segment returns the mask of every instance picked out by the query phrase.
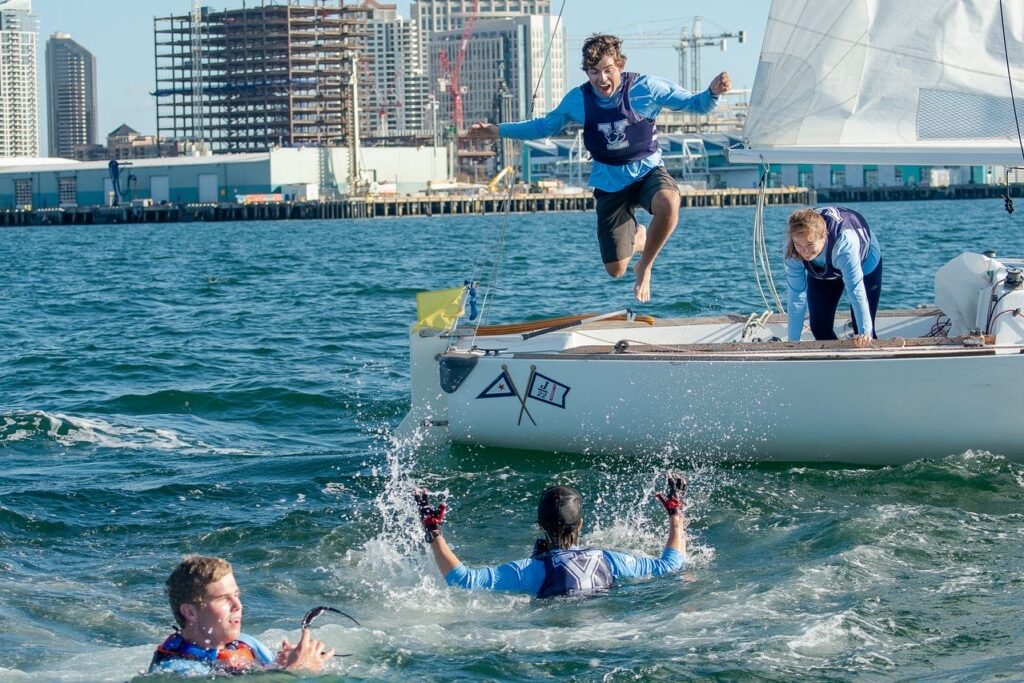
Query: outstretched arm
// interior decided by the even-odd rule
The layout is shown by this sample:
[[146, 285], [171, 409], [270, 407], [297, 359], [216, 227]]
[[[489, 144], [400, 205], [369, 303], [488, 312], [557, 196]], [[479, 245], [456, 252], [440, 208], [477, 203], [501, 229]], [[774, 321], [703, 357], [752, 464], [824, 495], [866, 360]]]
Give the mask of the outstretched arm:
[[685, 494], [686, 482], [681, 476], [676, 476], [670, 473], [667, 477], [668, 487], [667, 495], [660, 493], [656, 493], [657, 498], [665, 508], [669, 518], [669, 531], [665, 546], [667, 550], [671, 549], [685, 555], [686, 548], [685, 533], [687, 522], [685, 515], [685, 504], [683, 500]]
[[500, 138], [523, 140], [545, 138], [559, 133], [572, 122], [582, 123], [584, 116], [583, 96], [579, 88], [573, 88], [564, 97], [556, 108], [544, 116], [517, 122], [506, 122], [499, 125], [482, 122], [472, 124], [466, 134], [467, 139], [477, 139], [492, 140]]
[[447, 508], [446, 503], [442, 503], [436, 508], [430, 504], [428, 490], [418, 488], [413, 491], [413, 495], [418, 507], [421, 521], [425, 531], [425, 540], [430, 545], [435, 562], [443, 576], [447, 576], [450, 571], [462, 563], [449, 547], [441, 534], [441, 529]]
[[444, 578], [455, 568], [462, 564], [458, 557], [454, 553], [447, 544], [443, 537], [439, 532], [430, 543], [430, 545], [435, 562]]
[[679, 571], [684, 567], [686, 546], [685, 535], [687, 520], [683, 511], [685, 506], [683, 499], [686, 483], [682, 477], [669, 474], [667, 495], [660, 493], [655, 494], [666, 510], [669, 520], [669, 530], [662, 556], [658, 559], [613, 551], [603, 551], [611, 566], [613, 574], [616, 578], [630, 578], [644, 576], [662, 576]]

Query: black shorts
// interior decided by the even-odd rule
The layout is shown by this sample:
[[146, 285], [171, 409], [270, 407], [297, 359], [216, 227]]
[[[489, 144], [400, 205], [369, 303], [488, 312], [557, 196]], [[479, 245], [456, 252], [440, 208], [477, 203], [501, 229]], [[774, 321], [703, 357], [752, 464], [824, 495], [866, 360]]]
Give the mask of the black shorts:
[[653, 198], [658, 191], [668, 189], [678, 193], [678, 184], [662, 166], [658, 166], [636, 182], [616, 192], [607, 192], [597, 189], [593, 193], [596, 200], [597, 222], [597, 234], [602, 260], [606, 264], [620, 261], [628, 258], [634, 253], [634, 239], [637, 223], [634, 213], [634, 207], [641, 206], [650, 213]]

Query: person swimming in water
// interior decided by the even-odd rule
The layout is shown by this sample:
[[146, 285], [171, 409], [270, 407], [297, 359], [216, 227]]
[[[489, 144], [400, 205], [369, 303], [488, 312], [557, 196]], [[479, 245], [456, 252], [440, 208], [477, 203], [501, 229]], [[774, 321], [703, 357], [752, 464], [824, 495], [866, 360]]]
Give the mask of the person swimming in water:
[[660, 576], [680, 571], [684, 567], [686, 519], [683, 500], [686, 484], [684, 478], [669, 474], [667, 495], [655, 494], [668, 514], [669, 526], [668, 536], [661, 557], [657, 559], [595, 548], [580, 548], [578, 544], [583, 524], [583, 497], [574, 488], [554, 485], [543, 492], [538, 505], [537, 522], [546, 535], [537, 541], [532, 557], [496, 566], [472, 569], [465, 567], [445, 541], [441, 531], [447, 509], [446, 502], [434, 508], [425, 489], [415, 489], [414, 496], [425, 532], [425, 540], [430, 546], [435, 562], [448, 585], [463, 588], [524, 593], [543, 598], [565, 595], [585, 595], [607, 590], [616, 580], [645, 576]]
[[238, 674], [267, 669], [282, 669], [291, 671], [318, 672], [334, 654], [334, 650], [324, 651], [322, 642], [312, 638], [304, 623], [300, 640], [294, 646], [285, 640], [276, 655], [257, 639], [241, 631], [243, 606], [240, 592], [230, 563], [220, 558], [197, 555], [183, 557], [166, 582], [166, 591], [177, 629], [157, 647], [149, 667], [149, 673], [169, 672], [192, 676], [219, 674]]

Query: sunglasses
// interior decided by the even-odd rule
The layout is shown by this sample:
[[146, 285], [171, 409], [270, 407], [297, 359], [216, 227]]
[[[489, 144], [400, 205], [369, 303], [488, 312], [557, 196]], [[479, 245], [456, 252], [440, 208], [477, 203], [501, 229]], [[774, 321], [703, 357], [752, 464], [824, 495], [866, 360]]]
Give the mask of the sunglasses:
[[301, 622], [301, 629], [305, 630], [311, 625], [313, 621], [326, 612], [332, 612], [346, 617], [358, 626], [362, 626], [355, 618], [335, 608], [328, 606], [319, 606], [313, 608], [306, 613]]
[[[301, 623], [301, 629], [305, 630], [310, 627], [313, 621], [326, 612], [330, 612], [338, 614], [347, 618], [358, 626], [362, 626], [354, 617], [335, 608], [328, 606], [320, 606], [310, 609], [304, 616]], [[334, 657], [347, 657], [352, 656], [351, 654], [335, 654]]]

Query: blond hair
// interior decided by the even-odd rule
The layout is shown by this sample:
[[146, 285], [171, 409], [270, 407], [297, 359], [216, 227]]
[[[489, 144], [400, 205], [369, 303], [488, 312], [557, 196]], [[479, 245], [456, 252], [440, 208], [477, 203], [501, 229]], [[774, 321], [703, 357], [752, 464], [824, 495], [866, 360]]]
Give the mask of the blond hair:
[[621, 69], [625, 64], [626, 55], [621, 52], [622, 39], [608, 34], [593, 34], [585, 40], [582, 49], [582, 69], [586, 71], [597, 64], [606, 56], [612, 56], [616, 65]]
[[165, 582], [166, 592], [173, 615], [179, 627], [184, 627], [186, 622], [180, 611], [181, 605], [187, 603], [197, 604], [202, 602], [207, 586], [234, 572], [231, 564], [225, 560], [216, 557], [197, 555], [186, 555]]
[[793, 241], [794, 235], [804, 235], [807, 240], [817, 241], [827, 234], [827, 226], [822, 216], [812, 209], [802, 209], [793, 212], [788, 219], [787, 240], [784, 258], [802, 260], [794, 245]]

